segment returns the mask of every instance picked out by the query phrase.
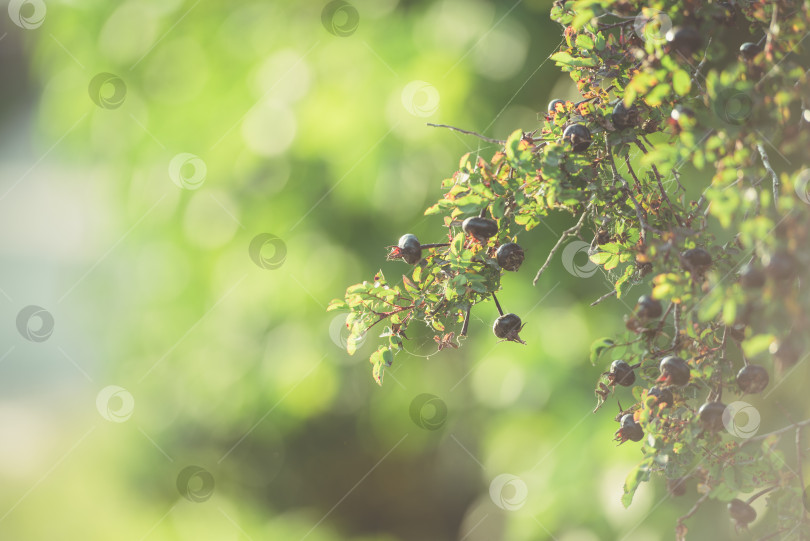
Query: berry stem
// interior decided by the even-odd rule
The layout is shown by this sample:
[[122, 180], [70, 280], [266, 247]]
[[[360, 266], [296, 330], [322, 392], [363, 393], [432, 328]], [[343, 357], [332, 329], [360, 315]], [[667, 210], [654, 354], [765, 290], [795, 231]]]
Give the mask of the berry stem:
[[750, 504], [760, 497], [775, 489], [779, 488], [779, 485], [773, 485], [775, 486], [768, 487], [758, 492], [747, 499], [745, 503]]
[[589, 212], [593, 208], [594, 204], [592, 201], [586, 208], [575, 225], [564, 231], [555, 245], [550, 252], [544, 264], [538, 271], [532, 283], [536, 286], [539, 279], [542, 274], [550, 264], [552, 259], [563, 243], [568, 237], [577, 235], [583, 226], [585, 219]]
[[485, 141], [495, 144], [503, 145], [506, 142], [503, 140], [493, 139], [475, 132], [470, 131], [462, 129], [449, 125], [441, 124], [427, 123], [427, 126], [441, 128], [445, 128], [462, 133], [475, 136]]
[[470, 319], [471, 315], [471, 306], [473, 305], [469, 305], [466, 310], [464, 322], [459, 337], [466, 336], [467, 334]]
[[450, 243], [432, 243], [430, 244], [421, 244], [421, 248], [432, 248], [445, 247], [450, 246]]
[[494, 292], [493, 291], [492, 295], [498, 311], [501, 316], [505, 315], [500, 304]]

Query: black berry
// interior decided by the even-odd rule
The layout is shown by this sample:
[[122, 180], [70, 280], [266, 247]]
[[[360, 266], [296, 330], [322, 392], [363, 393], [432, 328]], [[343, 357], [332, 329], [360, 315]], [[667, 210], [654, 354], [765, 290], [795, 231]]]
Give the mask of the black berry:
[[565, 104], [564, 100], [556, 99], [555, 99], [548, 103], [548, 112], [551, 113], [555, 113], [556, 111], [556, 105], [559, 104]]
[[746, 42], [741, 45], [739, 49], [740, 54], [743, 58], [747, 60], [751, 60], [757, 56], [762, 50], [760, 46], [754, 43], [750, 42]]
[[758, 365], [747, 365], [740, 370], [736, 377], [736, 381], [741, 391], [748, 394], [754, 394], [762, 392], [767, 386], [769, 382], [769, 375], [766, 369]]
[[639, 113], [638, 108], [634, 105], [628, 108], [624, 105], [623, 101], [619, 101], [615, 106], [613, 110], [611, 119], [614, 126], [620, 130], [638, 125], [639, 121]]
[[622, 360], [614, 360], [608, 373], [611, 384], [616, 384], [627, 387], [631, 386], [635, 381], [635, 373], [628, 363]]
[[663, 312], [662, 304], [657, 300], [648, 295], [644, 295], [639, 298], [637, 304], [637, 314], [639, 318], [646, 319], [654, 319], [660, 317]]
[[768, 257], [765, 263], [765, 273], [776, 281], [787, 281], [793, 279], [797, 275], [798, 269], [798, 264], [794, 256], [786, 252], [776, 252]]
[[666, 33], [665, 38], [668, 43], [670, 50], [687, 57], [690, 57], [699, 50], [702, 44], [702, 38], [699, 32], [694, 27], [673, 27]]
[[404, 234], [399, 240], [397, 248], [399, 249], [398, 255], [409, 264], [416, 264], [422, 259], [422, 252], [420, 243], [417, 237], [412, 234]]
[[690, 377], [690, 368], [685, 360], [676, 356], [666, 356], [660, 363], [659, 368], [661, 375], [657, 381], [667, 383], [665, 384], [676, 386], [682, 386], [688, 384]]
[[663, 388], [656, 386], [652, 386], [648, 392], [648, 396], [655, 397], [657, 406], [663, 404], [667, 406], [672, 406], [674, 402], [674, 398], [672, 392], [667, 388]]
[[752, 264], [746, 264], [741, 268], [739, 277], [741, 286], [748, 289], [757, 289], [763, 287], [766, 281], [766, 277], [763, 271], [759, 266]]
[[497, 318], [493, 326], [493, 331], [497, 338], [513, 341], [523, 342], [519, 337], [519, 333], [523, 325], [522, 324], [520, 317], [512, 313], [508, 313]]
[[592, 140], [590, 130], [583, 124], [576, 123], [568, 126], [563, 133], [563, 140], [570, 143], [574, 152], [583, 152], [587, 150], [591, 144]]
[[621, 427], [615, 432], [615, 439], [622, 443], [628, 440], [636, 442], [640, 441], [644, 435], [642, 427], [634, 420], [633, 414], [625, 414], [621, 420]]
[[497, 222], [488, 218], [476, 217], [469, 217], [463, 221], [462, 228], [464, 232], [471, 235], [478, 240], [483, 242], [497, 234], [498, 230]]
[[705, 430], [712, 432], [717, 432], [724, 428], [723, 418], [723, 414], [726, 408], [726, 405], [720, 402], [708, 402], [699, 407], [698, 414], [701, 424]]
[[508, 271], [517, 271], [524, 260], [524, 251], [517, 243], [506, 243], [499, 247], [496, 253], [496, 259], [500, 267]]
[[741, 500], [735, 498], [729, 502], [727, 508], [732, 519], [740, 526], [744, 527], [755, 520], [757, 516], [756, 511], [747, 503]]
[[681, 256], [684, 267], [691, 272], [695, 274], [703, 274], [712, 265], [712, 258], [708, 251], [702, 248], [695, 248], [684, 251]]

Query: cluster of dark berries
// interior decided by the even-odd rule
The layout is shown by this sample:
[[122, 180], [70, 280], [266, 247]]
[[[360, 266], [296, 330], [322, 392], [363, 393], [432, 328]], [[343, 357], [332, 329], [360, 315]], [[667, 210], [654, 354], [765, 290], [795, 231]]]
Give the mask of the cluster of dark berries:
[[[405, 234], [399, 240], [398, 245], [390, 247], [389, 260], [401, 259], [412, 265], [418, 265], [423, 259], [423, 250], [430, 249], [448, 247], [450, 243], [421, 244], [418, 238], [412, 234]], [[480, 244], [485, 244], [500, 231], [496, 221], [482, 216], [467, 217], [461, 224], [462, 231]], [[524, 325], [518, 316], [511, 313], [505, 314], [493, 293], [496, 305], [500, 315], [493, 325], [493, 331], [497, 338], [523, 343], [518, 334]], [[499, 245], [494, 254], [494, 258], [500, 268], [506, 271], [517, 272], [524, 261], [525, 253], [521, 246], [513, 242], [508, 242]], [[462, 335], [466, 332], [468, 321], [465, 321], [464, 328]], [[468, 310], [467, 319], [470, 319]]]

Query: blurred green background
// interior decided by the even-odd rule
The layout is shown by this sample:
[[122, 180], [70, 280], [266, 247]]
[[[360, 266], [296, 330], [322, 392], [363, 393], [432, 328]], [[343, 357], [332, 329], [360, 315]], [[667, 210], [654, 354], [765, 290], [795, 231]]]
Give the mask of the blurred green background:
[[[426, 127], [426, 122], [448, 123], [502, 139], [515, 129], [534, 130], [550, 98], [575, 99], [573, 84], [546, 60], [561, 40], [561, 29], [547, 18], [551, 1], [501, 2], [476, 0], [312, 2], [13, 0], [0, 16], [0, 171], [0, 311], [0, 533], [3, 539], [236, 540], [240, 539], [379, 540], [670, 540], [675, 519], [693, 502], [668, 500], [661, 480], [642, 487], [629, 511], [618, 503], [625, 475], [641, 457], [636, 446], [613, 444], [615, 401], [593, 416], [595, 380], [604, 367], [592, 367], [586, 358], [591, 340], [619, 332], [628, 306], [614, 300], [590, 309], [587, 304], [610, 289], [601, 273], [577, 278], [557, 259], [535, 289], [530, 281], [569, 218], [555, 217], [522, 238], [528, 259], [519, 273], [506, 276], [500, 303], [524, 319], [526, 346], [496, 342], [489, 329], [497, 311], [489, 304], [476, 307], [465, 346], [437, 354], [431, 333], [416, 334], [378, 389], [367, 362], [374, 336], [351, 358], [343, 349], [342, 314], [325, 313], [325, 304], [381, 268], [393, 280], [407, 267], [385, 260], [386, 248], [405, 232], [441, 242], [441, 219], [421, 215], [466, 151], [491, 156], [494, 146], [448, 130]], [[691, 521], [692, 529], [719, 539], [732, 528], [710, 503]], [[580, 252], [574, 264], [588, 274], [586, 255]]]

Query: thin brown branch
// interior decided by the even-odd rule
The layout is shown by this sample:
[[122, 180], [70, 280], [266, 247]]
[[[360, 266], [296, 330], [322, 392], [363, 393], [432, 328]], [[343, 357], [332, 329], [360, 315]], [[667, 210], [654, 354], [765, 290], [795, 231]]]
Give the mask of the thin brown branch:
[[757, 148], [765, 168], [772, 177], [774, 205], [778, 207], [778, 202], [780, 183], [778, 176], [775, 172], [770, 163], [770, 160], [764, 147], [761, 143], [757, 143]]
[[794, 429], [799, 428], [810, 425], [810, 419], [805, 419], [805, 420], [795, 423], [789, 425], [780, 429], [764, 434], [763, 434], [750, 438], [741, 444], [742, 445], [750, 444], [750, 443], [762, 441], [770, 437], [775, 435], [779, 435]]
[[611, 291], [602, 296], [590, 304], [590, 306], [595, 306], [608, 299], [616, 295], [617, 291], [615, 289]]
[[608, 160], [611, 166], [614, 183], [618, 179], [622, 184], [625, 190], [627, 197], [632, 201], [634, 209], [641, 228], [641, 239], [643, 244], [646, 244], [646, 235], [647, 231], [652, 231], [660, 234], [660, 231], [651, 227], [645, 220], [643, 211], [638, 203], [632, 194], [632, 191], [626, 179], [621, 176], [618, 171], [613, 156], [607, 136], [605, 139], [605, 147]]
[[[677, 532], [682, 529], [685, 530], [686, 528], [683, 523], [694, 515], [707, 498], [708, 498], [710, 491], [706, 491], [695, 503], [691, 509], [684, 515], [677, 519], [676, 533]], [[684, 539], [686, 536], [679, 536], [676, 534], [677, 539]]]
[[590, 203], [586, 208], [575, 225], [564, 231], [550, 252], [545, 262], [537, 272], [535, 277], [533, 280], [533, 285], [536, 285], [544, 271], [546, 270], [554, 256], [564, 241], [569, 237], [578, 234], [584, 224], [584, 220], [592, 207], [594, 203]]
[[434, 127], [442, 128], [446, 128], [452, 130], [465, 134], [474, 136], [491, 143], [503, 145], [506, 141], [491, 138], [483, 135], [476, 132], [466, 130], [456, 127], [450, 125], [430, 123], [427, 123], [427, 126]]

